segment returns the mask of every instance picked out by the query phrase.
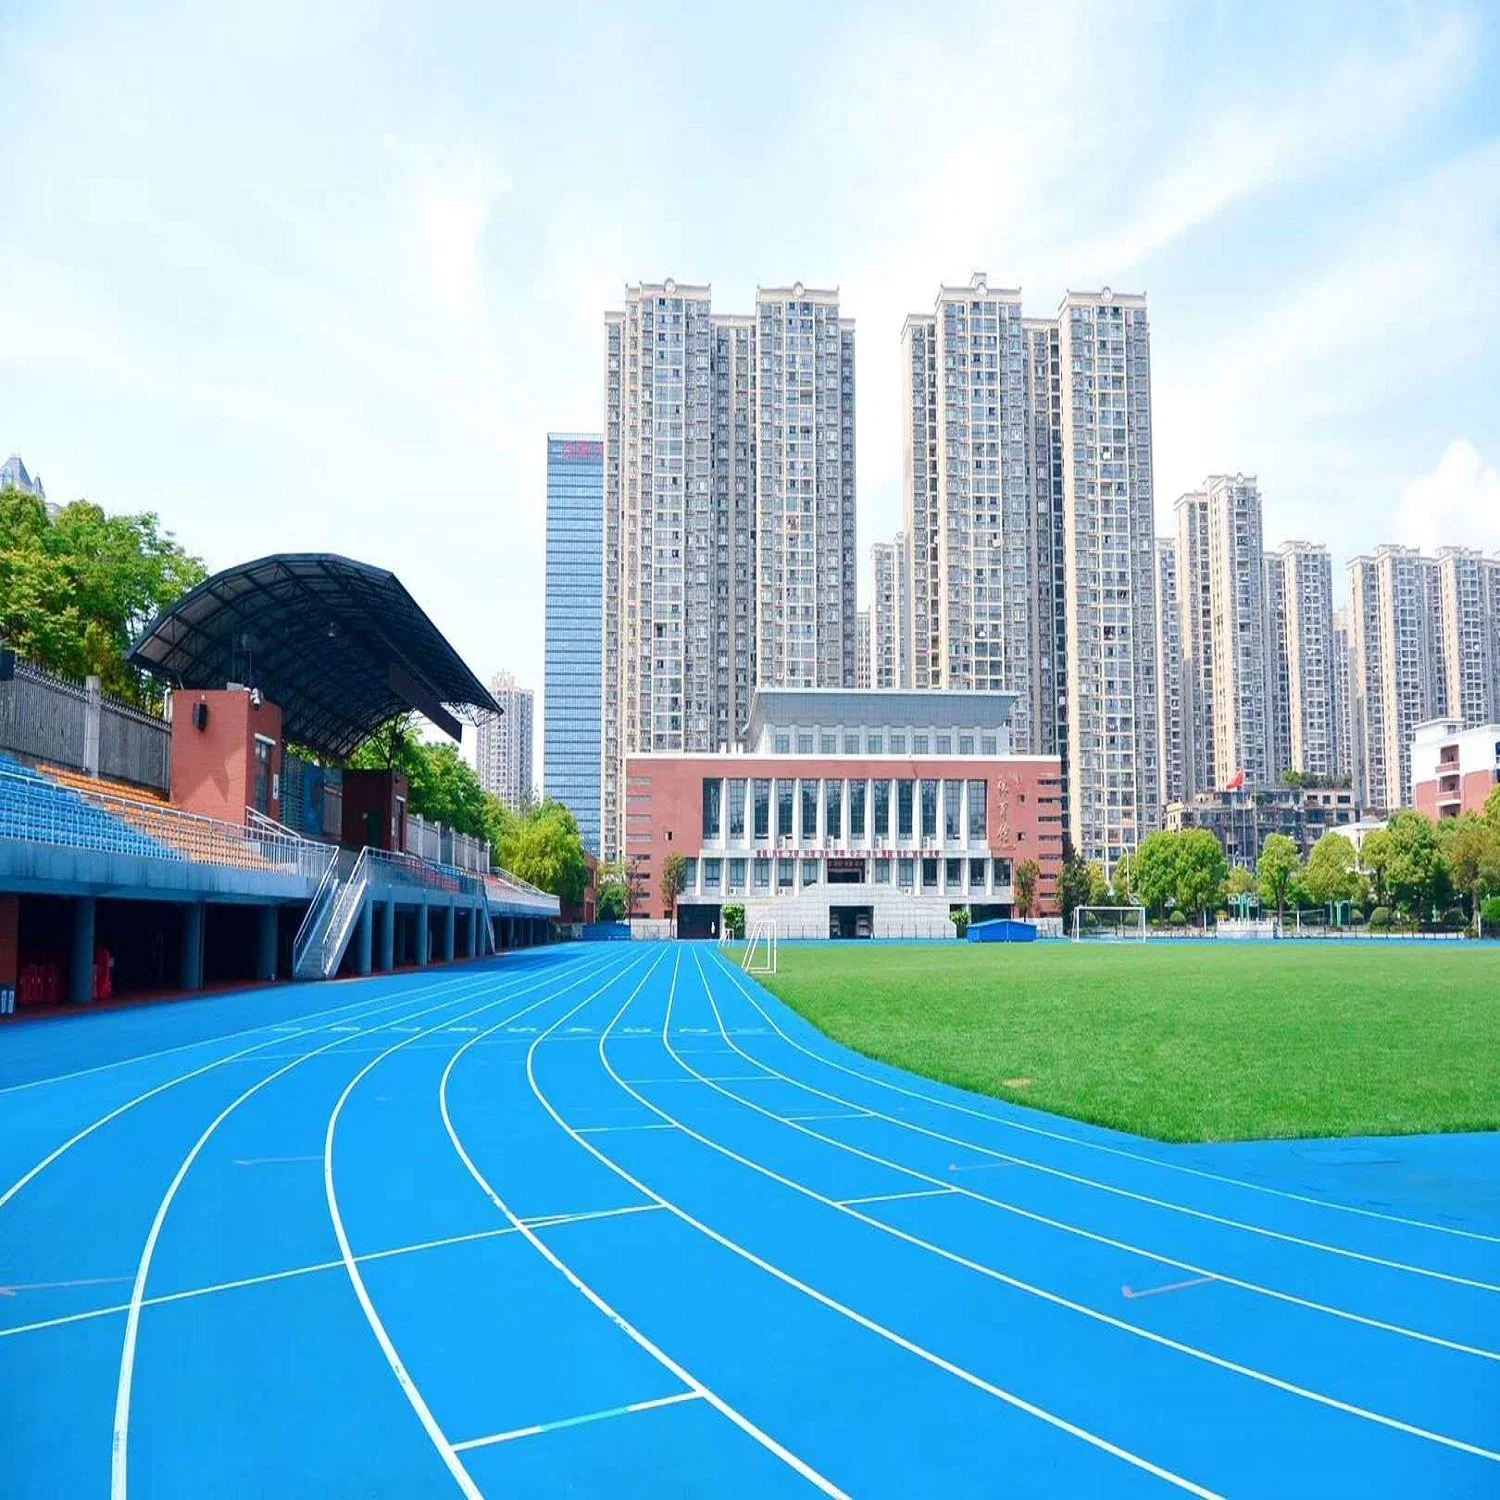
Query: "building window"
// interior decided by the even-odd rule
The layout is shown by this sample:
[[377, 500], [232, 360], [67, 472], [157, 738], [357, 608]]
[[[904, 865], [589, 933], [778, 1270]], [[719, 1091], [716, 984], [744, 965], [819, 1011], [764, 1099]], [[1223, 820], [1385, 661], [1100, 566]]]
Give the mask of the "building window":
[[769, 813], [771, 783], [769, 779], [756, 779], [753, 784], [753, 838], [757, 841], [764, 841], [770, 838]]
[[843, 839], [842, 799], [843, 785], [840, 780], [831, 778], [824, 781], [825, 840], [831, 843], [841, 843]]
[[923, 779], [921, 783], [921, 835], [923, 839], [936, 838], [938, 825], [937, 813], [938, 783], [935, 779]]
[[969, 881], [971, 890], [982, 892], [985, 888], [988, 860], [981, 858], [974, 858], [969, 861]]
[[943, 790], [944, 839], [948, 842], [959, 842], [963, 836], [962, 805], [963, 782], [955, 779], [944, 780]]
[[722, 781], [717, 778], [705, 778], [702, 783], [702, 838], [706, 841], [718, 840], [721, 836], [721, 827]]
[[799, 731], [797, 735], [797, 750], [799, 755], [810, 755], [813, 751], [813, 736], [811, 731]]
[[929, 753], [930, 739], [926, 733], [915, 733], [912, 738], [912, 753], [916, 755], [925, 755]]
[[805, 778], [801, 780], [800, 815], [801, 838], [804, 843], [815, 843], [817, 838], [817, 810], [819, 783], [816, 779]]
[[790, 753], [790, 733], [778, 731], [774, 737], [774, 749], [776, 754], [783, 755]]
[[777, 838], [791, 838], [793, 831], [793, 782], [788, 779], [778, 779], [776, 785], [777, 813]]
[[705, 894], [717, 894], [721, 891], [722, 860], [718, 858], [704, 858], [702, 862], [703, 870], [703, 886]]
[[697, 857], [691, 857], [684, 860], [679, 887], [679, 891], [685, 893], [692, 893], [696, 891], [697, 883]]
[[769, 858], [757, 857], [753, 863], [753, 874], [754, 888], [758, 891], [763, 891], [768, 889], [770, 885], [770, 870], [771, 862]]
[[968, 834], [970, 842], [984, 843], [987, 838], [987, 782], [981, 779], [973, 779], [968, 782]]
[[819, 861], [815, 859], [805, 859], [801, 862], [802, 868], [802, 886], [807, 887], [818, 884], [819, 868]]
[[974, 738], [972, 734], [959, 734], [959, 755], [964, 756], [972, 756], [974, 752]]
[[746, 860], [742, 858], [731, 858], [728, 863], [728, 889], [731, 894], [742, 894], [745, 890]]
[[921, 862], [922, 891], [935, 891], [938, 887], [939, 861], [935, 858], [924, 858]]
[[873, 860], [873, 883], [887, 886], [890, 882], [890, 859], [882, 857], [878, 857]]
[[997, 753], [997, 737], [993, 734], [986, 734], [981, 736], [981, 753], [986, 756], [994, 757]]
[[777, 884], [778, 890], [789, 890], [794, 887], [796, 861], [788, 858], [777, 859]]
[[849, 785], [850, 841], [864, 840], [865, 836], [866, 793], [867, 788], [864, 780], [854, 780]]
[[821, 732], [820, 737], [820, 754], [831, 756], [837, 754], [837, 734], [832, 732]]
[[952, 755], [952, 739], [950, 734], [944, 733], [936, 736], [936, 753], [940, 755]]
[[852, 756], [859, 754], [860, 742], [858, 733], [845, 733], [843, 738], [844, 754]]
[[965, 861], [960, 858], [948, 858], [945, 862], [945, 870], [944, 875], [945, 887], [948, 891], [957, 892], [963, 888]]
[[867, 737], [868, 754], [878, 755], [883, 753], [883, 737], [877, 733], [870, 733]]
[[906, 754], [906, 737], [904, 733], [893, 732], [890, 737], [890, 753], [897, 755]]
[[728, 825], [729, 837], [734, 840], [742, 840], [745, 833], [745, 817], [746, 783], [744, 779], [735, 779], [728, 782]]
[[896, 783], [897, 817], [897, 839], [909, 843], [913, 837], [913, 810], [915, 783], [911, 780], [901, 780]]
[[997, 891], [1012, 884], [1012, 861], [1007, 858], [996, 858], [993, 863], [993, 879], [994, 887]]
[[914, 881], [914, 860], [908, 856], [897, 861], [898, 873], [898, 888], [909, 891], [913, 889]]

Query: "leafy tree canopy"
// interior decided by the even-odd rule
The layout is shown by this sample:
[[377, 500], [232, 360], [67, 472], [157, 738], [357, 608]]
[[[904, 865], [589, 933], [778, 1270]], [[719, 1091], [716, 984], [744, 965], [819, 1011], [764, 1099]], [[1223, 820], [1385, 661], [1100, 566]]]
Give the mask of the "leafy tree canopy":
[[202, 561], [186, 553], [153, 513], [109, 515], [92, 503], [77, 500], [52, 517], [41, 500], [12, 489], [0, 490], [0, 638], [43, 669], [75, 678], [99, 675], [104, 691], [133, 702], [149, 701], [156, 696], [149, 679], [126, 665], [125, 657], [136, 635], [158, 611], [174, 603], [206, 576]]
[[1228, 864], [1218, 838], [1209, 829], [1190, 829], [1178, 834], [1176, 896], [1176, 904], [1186, 912], [1216, 910], [1224, 902], [1228, 872]]
[[1319, 905], [1340, 901], [1352, 900], [1357, 893], [1357, 878], [1354, 872], [1356, 860], [1354, 846], [1348, 837], [1334, 830], [1322, 835], [1311, 852], [1302, 880], [1310, 900]]
[[1389, 852], [1384, 871], [1385, 886], [1398, 906], [1404, 911], [1418, 915], [1444, 899], [1449, 884], [1435, 828], [1427, 818], [1413, 810], [1403, 810], [1393, 816], [1386, 831]]
[[1257, 875], [1262, 903], [1276, 908], [1279, 921], [1284, 918], [1285, 908], [1294, 882], [1302, 872], [1302, 864], [1297, 844], [1288, 836], [1281, 834], [1271, 834], [1265, 840], [1257, 865]]

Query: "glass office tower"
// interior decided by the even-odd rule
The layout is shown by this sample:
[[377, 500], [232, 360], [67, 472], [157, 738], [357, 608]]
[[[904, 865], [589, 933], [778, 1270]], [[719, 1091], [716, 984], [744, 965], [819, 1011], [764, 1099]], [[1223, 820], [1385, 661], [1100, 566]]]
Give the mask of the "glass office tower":
[[545, 796], [565, 804], [576, 817], [586, 850], [597, 855], [600, 849], [603, 444], [600, 435], [549, 434], [547, 444], [547, 497], [543, 778]]

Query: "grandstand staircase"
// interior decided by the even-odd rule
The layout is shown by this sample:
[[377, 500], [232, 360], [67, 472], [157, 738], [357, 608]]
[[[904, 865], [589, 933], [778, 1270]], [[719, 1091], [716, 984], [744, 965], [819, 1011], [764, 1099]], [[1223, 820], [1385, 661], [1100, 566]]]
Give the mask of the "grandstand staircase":
[[297, 979], [329, 979], [337, 974], [366, 895], [369, 869], [368, 849], [341, 850], [328, 867], [295, 938], [293, 952], [293, 977]]

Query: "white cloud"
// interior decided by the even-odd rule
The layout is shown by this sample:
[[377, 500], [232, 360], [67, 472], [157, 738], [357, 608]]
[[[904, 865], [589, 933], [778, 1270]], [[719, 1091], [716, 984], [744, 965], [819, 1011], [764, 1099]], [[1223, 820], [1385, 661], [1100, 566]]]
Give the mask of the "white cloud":
[[1434, 470], [1411, 481], [1402, 493], [1397, 507], [1396, 530], [1401, 542], [1428, 550], [1447, 544], [1500, 550], [1500, 471], [1486, 462], [1478, 448], [1466, 438], [1452, 440]]

